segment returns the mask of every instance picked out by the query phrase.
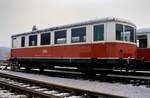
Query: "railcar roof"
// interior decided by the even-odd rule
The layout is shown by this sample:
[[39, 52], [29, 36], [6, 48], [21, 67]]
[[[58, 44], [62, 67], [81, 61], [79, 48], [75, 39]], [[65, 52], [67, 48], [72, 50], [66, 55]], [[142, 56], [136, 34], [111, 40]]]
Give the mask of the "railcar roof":
[[12, 37], [22, 36], [25, 35], [32, 34], [40, 32], [44, 32], [56, 30], [63, 29], [67, 28], [80, 26], [93, 24], [96, 23], [102, 23], [114, 21], [126, 23], [136, 26], [136, 25], [129, 21], [124, 19], [120, 19], [115, 17], [106, 17], [108, 18], [96, 19], [87, 21], [75, 23], [66, 25], [62, 25], [49, 28], [37, 30], [28, 32], [26, 32], [19, 34], [12, 35]]
[[150, 33], [150, 28], [141, 28], [143, 29], [138, 29], [137, 32], [138, 34], [145, 33]]

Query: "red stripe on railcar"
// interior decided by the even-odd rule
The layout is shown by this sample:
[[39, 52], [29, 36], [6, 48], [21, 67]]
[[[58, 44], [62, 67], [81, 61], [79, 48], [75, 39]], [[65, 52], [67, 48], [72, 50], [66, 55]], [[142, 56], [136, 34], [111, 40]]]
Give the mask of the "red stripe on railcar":
[[149, 61], [150, 61], [150, 48], [138, 48], [137, 51], [137, 57], [139, 58], [143, 58], [144, 56], [144, 60]]
[[38, 57], [42, 58], [47, 57], [49, 58], [54, 57], [59, 57], [74, 58], [72, 57], [79, 58], [89, 57], [92, 58], [118, 58], [122, 57], [125, 58], [130, 57], [135, 58], [136, 56], [136, 45], [129, 44], [125, 43], [117, 43], [113, 42], [115, 43], [104, 43], [86, 44], [70, 45], [52, 46], [43, 47], [25, 48], [16, 49], [12, 49], [11, 53], [11, 57], [13, 58], [17, 57], [33, 57], [31, 58]]

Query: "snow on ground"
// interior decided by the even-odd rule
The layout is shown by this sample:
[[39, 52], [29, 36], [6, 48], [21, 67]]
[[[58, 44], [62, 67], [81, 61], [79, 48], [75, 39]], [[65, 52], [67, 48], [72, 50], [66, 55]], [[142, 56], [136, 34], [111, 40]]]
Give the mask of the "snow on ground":
[[117, 83], [109, 83], [93, 81], [85, 80], [66, 79], [66, 78], [53, 77], [47, 76], [27, 73], [15, 72], [3, 70], [0, 70], [0, 73], [10, 74], [12, 75], [19, 76], [27, 78], [50, 83], [55, 84], [67, 86], [75, 88], [83, 89], [93, 91], [104, 93], [108, 93], [117, 95], [124, 96], [132, 98], [150, 98], [150, 88], [133, 86], [129, 84], [130, 85], [125, 85]]

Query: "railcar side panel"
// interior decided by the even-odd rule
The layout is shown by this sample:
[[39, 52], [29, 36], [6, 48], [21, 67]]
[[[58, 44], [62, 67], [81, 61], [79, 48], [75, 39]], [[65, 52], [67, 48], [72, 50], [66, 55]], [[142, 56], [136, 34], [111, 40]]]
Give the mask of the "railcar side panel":
[[132, 58], [136, 58], [136, 45], [124, 43], [117, 43], [113, 42], [115, 43], [104, 43], [86, 44], [70, 45], [54, 46], [40, 47], [24, 48], [12, 49], [11, 52], [11, 58], [126, 58], [130, 57]]
[[150, 61], [150, 48], [138, 48], [137, 51], [137, 57], [140, 58], [144, 58], [145, 61]]

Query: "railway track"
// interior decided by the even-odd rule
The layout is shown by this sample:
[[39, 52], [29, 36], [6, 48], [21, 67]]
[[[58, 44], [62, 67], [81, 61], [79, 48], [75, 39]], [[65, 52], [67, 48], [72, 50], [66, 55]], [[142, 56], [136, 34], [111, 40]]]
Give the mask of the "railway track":
[[38, 74], [42, 74], [50, 76], [57, 77], [70, 78], [83, 79], [93, 81], [108, 82], [112, 82], [110, 83], [117, 82], [124, 84], [132, 84], [134, 86], [139, 86], [144, 85], [144, 86], [149, 88], [150, 86], [150, 80], [149, 73], [145, 73], [145, 75], [142, 71], [141, 75], [138, 71], [138, 73], [130, 72], [129, 73], [123, 72], [114, 72], [114, 74], [109, 74], [106, 76], [102, 76], [98, 74], [99, 75], [93, 74], [86, 74], [88, 75], [79, 72], [75, 72], [61, 71], [53, 71], [55, 70], [44, 71], [44, 73], [40, 73], [40, 72], [36, 70], [32, 70], [31, 73]]
[[27, 98], [27, 96], [25, 95], [18, 94], [10, 91], [3, 88], [0, 88], [0, 98]]
[[30, 98], [30, 97], [41, 98], [125, 98], [127, 97], [115, 95], [104, 93], [96, 92], [80, 89], [69, 87], [64, 86], [55, 84], [51, 84], [46, 82], [43, 82], [26, 78], [22, 77], [15, 76], [7, 74], [1, 73], [0, 74], [0, 87], [2, 87], [10, 90], [11, 91], [21, 94], [24, 94]]
[[[97, 69], [94, 73], [94, 74], [84, 74], [76, 70], [69, 69], [63, 70], [64, 69], [54, 70], [46, 70], [42, 73], [40, 71], [36, 70], [35, 71], [34, 69], [29, 72], [31, 73], [38, 74], [42, 74], [50, 76], [56, 77], [71, 78], [82, 79], [95, 81], [106, 82], [116, 83], [117, 82], [123, 84], [132, 84], [134, 86], [145, 86], [146, 88], [150, 88], [150, 72], [146, 71], [148, 72], [141, 72], [143, 71], [135, 72], [126, 72], [125, 70], [119, 71], [121, 70], [114, 70], [116, 71], [108, 70], [110, 71], [106, 73], [110, 73], [106, 76], [102, 76], [98, 74], [98, 76], [96, 73], [100, 72]], [[21, 72], [25, 72], [24, 70], [20, 70]]]

